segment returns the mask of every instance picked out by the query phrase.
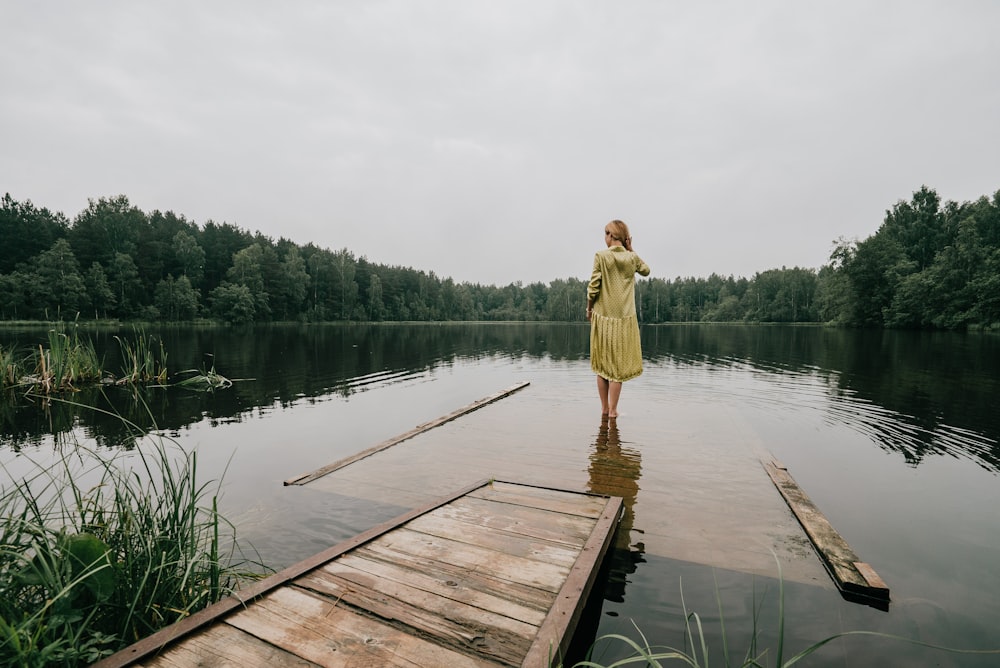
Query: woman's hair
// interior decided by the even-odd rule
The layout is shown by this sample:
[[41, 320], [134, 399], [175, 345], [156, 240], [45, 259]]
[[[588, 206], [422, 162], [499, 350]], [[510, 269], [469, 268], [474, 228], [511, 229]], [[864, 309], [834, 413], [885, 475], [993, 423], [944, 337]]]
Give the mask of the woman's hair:
[[610, 232], [613, 240], [620, 241], [627, 250], [631, 250], [631, 237], [627, 226], [623, 221], [615, 219], [611, 221], [606, 227]]

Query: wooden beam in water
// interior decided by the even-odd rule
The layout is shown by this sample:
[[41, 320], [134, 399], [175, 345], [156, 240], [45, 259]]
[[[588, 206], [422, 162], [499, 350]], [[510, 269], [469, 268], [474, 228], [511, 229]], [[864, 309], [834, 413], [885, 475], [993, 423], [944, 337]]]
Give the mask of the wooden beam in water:
[[455, 419], [508, 396], [520, 390], [529, 385], [530, 381], [525, 381], [489, 396], [485, 397], [434, 420], [421, 424], [406, 432], [353, 455], [342, 459], [308, 473], [284, 481], [284, 486], [295, 485], [304, 485], [350, 464], [365, 458]]
[[889, 588], [870, 565], [862, 562], [844, 538], [835, 530], [827, 519], [798, 485], [781, 463], [773, 459], [761, 462], [777, 488], [804, 529], [838, 588], [848, 597], [858, 597], [877, 607], [886, 607], [890, 599]]

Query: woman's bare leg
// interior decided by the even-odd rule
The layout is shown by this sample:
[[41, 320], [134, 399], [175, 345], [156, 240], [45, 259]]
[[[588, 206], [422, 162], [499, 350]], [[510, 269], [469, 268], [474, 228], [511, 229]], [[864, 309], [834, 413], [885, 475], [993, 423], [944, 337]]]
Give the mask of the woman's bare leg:
[[622, 387], [622, 382], [606, 381], [608, 384], [608, 397], [607, 414], [609, 418], [616, 418], [618, 415], [618, 404]]
[[610, 381], [598, 375], [597, 378], [597, 387], [602, 406], [602, 415], [609, 415], [609, 387]]

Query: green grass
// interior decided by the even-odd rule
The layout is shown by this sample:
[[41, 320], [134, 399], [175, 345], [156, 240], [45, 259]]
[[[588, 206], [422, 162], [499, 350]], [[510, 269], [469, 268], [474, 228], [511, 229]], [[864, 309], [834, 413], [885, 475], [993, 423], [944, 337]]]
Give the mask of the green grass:
[[197, 481], [197, 457], [162, 439], [148, 439], [131, 452], [120, 450], [111, 455], [78, 447], [29, 479], [4, 479], [0, 496], [0, 666], [84, 665], [116, 651], [230, 594], [244, 578], [254, 578], [263, 569], [237, 552], [234, 528], [217, 513], [217, 487]]
[[[167, 354], [162, 341], [146, 333], [141, 327], [136, 327], [131, 338], [113, 337], [118, 341], [123, 361], [122, 373], [116, 378], [106, 373], [91, 340], [81, 340], [75, 327], [72, 335], [56, 329], [48, 330], [48, 347], [41, 344], [20, 357], [14, 348], [0, 348], [0, 389], [22, 387], [32, 394], [50, 395], [79, 389], [83, 384], [96, 384], [105, 379], [117, 385], [167, 385]], [[218, 373], [214, 367], [209, 370], [187, 370], [178, 372], [176, 385], [197, 390], [211, 390], [229, 388], [233, 382]]]
[[14, 348], [0, 348], [0, 388], [10, 388], [22, 386], [47, 394], [74, 390], [81, 384], [98, 382], [102, 374], [101, 365], [92, 342], [88, 340], [81, 340], [76, 332], [71, 336], [62, 331], [48, 330], [47, 348], [42, 344], [20, 356]]
[[167, 368], [166, 364], [167, 356], [162, 340], [158, 340], [158, 347], [153, 344], [154, 337], [146, 335], [143, 328], [133, 328], [134, 338], [130, 340], [114, 337], [119, 343], [124, 364], [118, 383], [122, 384], [131, 383], [150, 383], [165, 384], [167, 377]]
[[0, 347], [0, 389], [14, 386], [22, 375], [23, 361], [17, 357], [14, 347], [8, 348]]

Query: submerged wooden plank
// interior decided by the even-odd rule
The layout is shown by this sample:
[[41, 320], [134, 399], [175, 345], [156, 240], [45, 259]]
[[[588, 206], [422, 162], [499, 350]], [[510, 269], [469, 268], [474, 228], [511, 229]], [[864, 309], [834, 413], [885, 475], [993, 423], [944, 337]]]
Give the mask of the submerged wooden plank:
[[590, 495], [582, 496], [575, 492], [508, 483], [501, 481], [494, 481], [491, 485], [482, 487], [469, 493], [469, 497], [498, 501], [515, 505], [521, 505], [533, 508], [541, 508], [571, 515], [578, 515], [594, 519], [601, 516], [606, 502], [606, 497]]
[[525, 381], [489, 396], [482, 398], [437, 419], [421, 424], [408, 431], [365, 450], [327, 465], [316, 470], [284, 481], [284, 485], [304, 485], [350, 464], [370, 456], [425, 432], [508, 396], [528, 386], [531, 382]]
[[574, 547], [582, 545], [591, 534], [594, 519], [577, 515], [570, 515], [544, 509], [509, 505], [503, 514], [495, 512], [494, 502], [467, 495], [440, 509], [438, 515], [469, 523], [475, 523], [487, 528], [499, 531], [513, 533]]
[[762, 462], [766, 471], [800, 523], [832, 576], [839, 589], [848, 594], [884, 601], [889, 601], [889, 589], [870, 565], [863, 563], [850, 546], [835, 529], [779, 462], [773, 460]]

